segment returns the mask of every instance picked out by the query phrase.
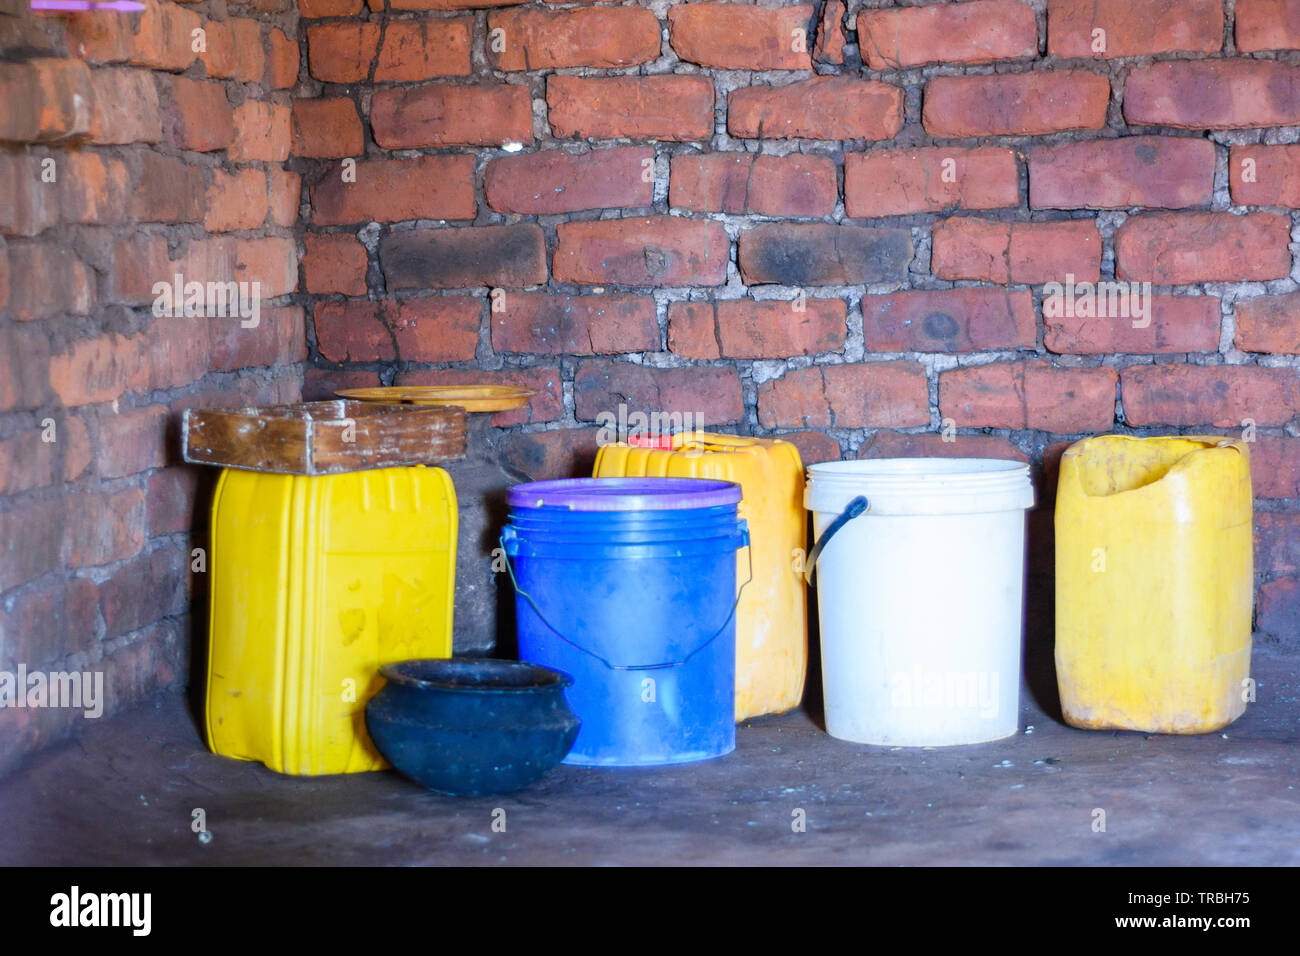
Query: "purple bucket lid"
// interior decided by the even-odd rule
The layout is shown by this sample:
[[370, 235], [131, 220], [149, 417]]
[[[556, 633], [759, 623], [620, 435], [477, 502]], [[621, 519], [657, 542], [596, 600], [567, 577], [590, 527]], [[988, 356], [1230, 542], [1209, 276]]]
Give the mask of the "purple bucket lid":
[[679, 510], [712, 507], [738, 503], [741, 498], [741, 486], [727, 481], [690, 478], [636, 477], [632, 478], [589, 478], [554, 480], [519, 484], [508, 489], [507, 500], [509, 506], [517, 508], [551, 508], [589, 512]]

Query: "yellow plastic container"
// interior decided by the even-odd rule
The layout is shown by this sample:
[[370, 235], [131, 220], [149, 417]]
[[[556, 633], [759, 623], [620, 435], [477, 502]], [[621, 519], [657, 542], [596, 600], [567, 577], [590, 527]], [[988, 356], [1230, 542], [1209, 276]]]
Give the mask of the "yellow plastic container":
[[450, 656], [457, 525], [456, 495], [448, 474], [437, 467], [412, 466], [310, 477], [224, 469], [219, 479], [212, 511], [210, 648], [206, 705], [207, 741], [216, 754], [261, 762], [282, 773], [311, 775], [376, 770], [387, 766], [365, 733], [364, 706], [383, 684], [378, 667], [402, 659]]
[[719, 479], [739, 483], [743, 493], [738, 514], [748, 522], [751, 546], [738, 552], [737, 581], [744, 581], [752, 563], [752, 580], [744, 589], [736, 613], [736, 720], [784, 711], [796, 706], [802, 698], [808, 655], [806, 588], [796, 562], [806, 545], [806, 513], [803, 506], [804, 474], [798, 450], [793, 444], [780, 440], [697, 432], [673, 436], [671, 449], [608, 445], [599, 449], [594, 468], [594, 477], [651, 476]]
[[1252, 527], [1253, 505], [1247, 445], [1217, 436], [1142, 438], [1114, 435], [1086, 439], [1070, 446], [1062, 457], [1055, 517], [1056, 563], [1056, 663], [1063, 714], [1072, 726], [1188, 734], [1216, 731], [1244, 712], [1250, 666], [1253, 581]]

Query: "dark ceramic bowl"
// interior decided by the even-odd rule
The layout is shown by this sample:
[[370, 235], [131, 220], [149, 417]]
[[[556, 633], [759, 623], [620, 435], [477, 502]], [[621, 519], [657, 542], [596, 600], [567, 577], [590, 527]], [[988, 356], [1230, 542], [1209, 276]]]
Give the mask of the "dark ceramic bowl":
[[400, 772], [432, 790], [453, 795], [479, 795], [509, 792], [527, 786], [558, 764], [573, 745], [581, 723], [568, 706], [563, 690], [573, 683], [568, 674], [524, 662], [484, 659], [420, 659], [385, 665], [380, 669], [388, 684], [366, 704], [366, 727], [377, 748]]

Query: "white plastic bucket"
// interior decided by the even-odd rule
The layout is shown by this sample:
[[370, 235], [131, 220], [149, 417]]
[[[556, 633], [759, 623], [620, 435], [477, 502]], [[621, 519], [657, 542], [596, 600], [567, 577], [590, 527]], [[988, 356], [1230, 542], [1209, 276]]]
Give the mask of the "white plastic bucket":
[[[805, 498], [821, 550], [810, 555], [818, 599], [826, 727], [837, 738], [868, 744], [903, 746], [942, 746], [985, 742], [1009, 736], [1017, 732], [1021, 667], [1026, 510], [1035, 503], [1027, 464], [1012, 460], [914, 458], [831, 462], [810, 466]], [[860, 495], [867, 503], [860, 516], [846, 517], [822, 544], [824, 533]]]

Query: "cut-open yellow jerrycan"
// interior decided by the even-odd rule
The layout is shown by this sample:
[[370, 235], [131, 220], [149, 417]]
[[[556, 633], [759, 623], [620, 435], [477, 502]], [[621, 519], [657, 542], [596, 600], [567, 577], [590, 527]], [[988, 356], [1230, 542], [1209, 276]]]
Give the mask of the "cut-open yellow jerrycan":
[[1253, 581], [1253, 504], [1247, 445], [1218, 436], [1135, 437], [1109, 434], [1076, 442], [1065, 451], [1061, 462], [1055, 517], [1056, 633], [1055, 658], [1063, 713], [1068, 723], [1081, 728], [1188, 734], [1211, 732], [1227, 725], [1243, 713], [1249, 694]]
[[739, 484], [743, 492], [738, 514], [749, 523], [750, 553], [738, 552], [738, 582], [751, 572], [744, 562], [752, 560], [752, 579], [741, 594], [736, 613], [736, 720], [788, 710], [798, 705], [803, 693], [808, 656], [806, 589], [797, 560], [806, 545], [806, 513], [803, 506], [804, 471], [797, 447], [785, 440], [698, 432], [677, 434], [665, 442], [670, 448], [619, 444], [605, 445], [598, 451], [593, 477], [689, 477], [725, 480]]

